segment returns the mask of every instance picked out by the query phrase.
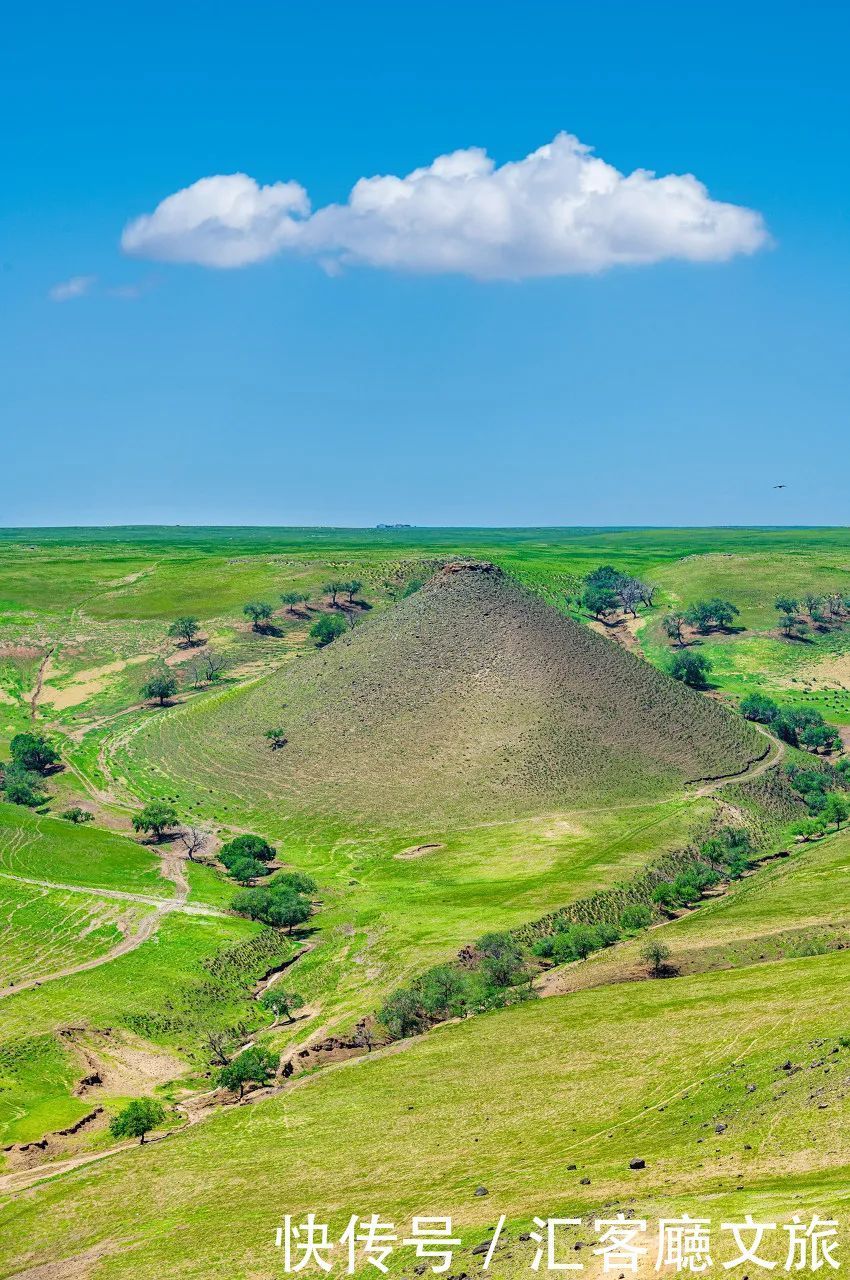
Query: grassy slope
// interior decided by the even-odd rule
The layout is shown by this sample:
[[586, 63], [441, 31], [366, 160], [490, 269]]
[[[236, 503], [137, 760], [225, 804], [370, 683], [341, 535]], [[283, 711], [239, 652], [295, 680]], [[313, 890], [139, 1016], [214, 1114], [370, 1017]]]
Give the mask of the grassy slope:
[[[181, 1054], [188, 1060], [198, 1060], [202, 1034], [209, 1029], [256, 1025], [264, 1020], [250, 997], [250, 988], [272, 965], [289, 955], [292, 946], [282, 937], [276, 941], [274, 953], [250, 948], [260, 940], [260, 926], [236, 918], [192, 917], [177, 914], [166, 917], [153, 937], [136, 950], [98, 968], [13, 995], [0, 1002], [0, 1143], [40, 1137], [41, 1103], [48, 1101], [51, 1128], [73, 1122], [85, 1109], [72, 1094], [76, 1074], [53, 1036], [66, 1027], [122, 1028]], [[220, 968], [215, 960], [240, 943], [249, 946], [241, 971]], [[38, 1063], [45, 1055], [64, 1064], [46, 1075], [44, 1091], [32, 1087]]]
[[0, 879], [0, 988], [55, 972], [105, 954], [121, 940], [125, 930], [133, 929], [151, 908], [143, 905], [42, 888]]
[[[93, 1276], [207, 1277], [212, 1271], [261, 1280], [280, 1272], [271, 1237], [280, 1214], [315, 1209], [341, 1230], [351, 1212], [372, 1212], [404, 1224], [414, 1212], [453, 1213], [469, 1244], [479, 1240], [496, 1213], [506, 1212], [514, 1229], [536, 1213], [577, 1215], [615, 1206], [670, 1210], [789, 1213], [786, 1173], [795, 1170], [796, 1211], [806, 1202], [835, 1210], [833, 1176], [847, 1170], [850, 1146], [838, 1119], [845, 1114], [847, 1050], [830, 1053], [846, 1026], [847, 955], [837, 955], [664, 982], [646, 983], [544, 1001], [440, 1030], [397, 1054], [328, 1073], [284, 1096], [220, 1117], [156, 1148], [128, 1153], [104, 1168], [72, 1174], [30, 1196], [7, 1213], [6, 1275], [31, 1262], [77, 1254], [97, 1244], [124, 1242], [124, 1251], [93, 1267]], [[627, 1161], [637, 1153], [648, 1161], [647, 1174], [630, 1173]], [[786, 1056], [805, 1068], [794, 1078], [780, 1070]], [[472, 1192], [482, 1182], [492, 1193], [483, 1205]], [[519, 1270], [521, 1253], [499, 1273]], [[720, 1137], [712, 1131], [718, 1121], [729, 1126]]]
[[117, 833], [39, 815], [20, 806], [0, 802], [0, 873], [32, 879], [166, 897], [173, 896], [174, 886], [160, 876], [158, 856], [154, 850]]

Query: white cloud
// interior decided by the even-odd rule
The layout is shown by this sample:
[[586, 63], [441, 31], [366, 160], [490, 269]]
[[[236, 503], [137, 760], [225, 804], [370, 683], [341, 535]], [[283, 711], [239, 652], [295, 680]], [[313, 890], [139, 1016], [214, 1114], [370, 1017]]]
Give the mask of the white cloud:
[[304, 225], [294, 221], [293, 215], [308, 215], [310, 206], [306, 193], [296, 182], [281, 182], [262, 187], [244, 173], [204, 178], [164, 199], [152, 214], [137, 218], [126, 227], [122, 237], [122, 247], [127, 253], [164, 261], [191, 262], [214, 267], [240, 267], [269, 257], [291, 244]]
[[217, 267], [239, 267], [288, 251], [314, 256], [326, 270], [349, 264], [424, 273], [460, 273], [487, 280], [594, 273], [619, 264], [646, 264], [669, 259], [709, 262], [754, 252], [770, 242], [761, 214], [744, 207], [713, 200], [694, 175], [657, 176], [644, 169], [625, 175], [596, 156], [576, 138], [564, 133], [523, 159], [497, 167], [483, 149], [472, 148], [445, 155], [403, 177], [383, 176], [359, 179], [345, 204], [330, 204], [312, 213], [306, 190], [294, 181], [262, 186], [243, 173], [205, 178], [163, 200], [152, 213], [130, 222], [121, 238], [124, 251], [137, 256]]
[[76, 276], [57, 284], [50, 289], [48, 295], [52, 301], [61, 302], [66, 301], [83, 296], [88, 293], [96, 282], [96, 276]]

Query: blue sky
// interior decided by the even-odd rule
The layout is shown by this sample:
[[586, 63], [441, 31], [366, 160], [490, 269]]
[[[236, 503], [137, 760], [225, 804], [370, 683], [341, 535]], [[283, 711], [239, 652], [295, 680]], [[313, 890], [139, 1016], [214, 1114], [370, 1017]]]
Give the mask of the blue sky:
[[[2, 192], [0, 196], [0, 377], [3, 389], [3, 525], [138, 522], [368, 525], [386, 519], [429, 525], [848, 523], [848, 108], [845, 60], [850, 12], [841, 5], [622, 3], [282, 3], [41, 6], [6, 13], [0, 68]], [[498, 167], [531, 154], [563, 132], [574, 135], [617, 171], [697, 176], [711, 199], [760, 214], [772, 243], [755, 249], [751, 222], [711, 233], [719, 260], [699, 261], [662, 219], [657, 261], [576, 271], [574, 243], [551, 249], [521, 218], [493, 264], [482, 227], [466, 216], [459, 270], [442, 271], [436, 258], [458, 247], [442, 230], [428, 239], [418, 218], [392, 266], [374, 262], [390, 242], [380, 214], [364, 248], [345, 201], [358, 178], [407, 174], [455, 151], [483, 147]], [[203, 177], [237, 173], [263, 187], [294, 180], [317, 208], [344, 206], [295, 227], [301, 248], [270, 252], [267, 222], [238, 244], [258, 259], [232, 270], [197, 263], [196, 230], [178, 239], [155, 224], [130, 256], [120, 248], [125, 226]], [[623, 232], [602, 230], [601, 263]]]

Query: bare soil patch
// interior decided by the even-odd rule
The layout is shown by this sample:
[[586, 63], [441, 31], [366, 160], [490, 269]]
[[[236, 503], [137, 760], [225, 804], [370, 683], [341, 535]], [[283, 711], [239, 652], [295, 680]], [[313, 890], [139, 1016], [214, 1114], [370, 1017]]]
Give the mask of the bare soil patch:
[[395, 859], [400, 860], [410, 860], [419, 858], [446, 847], [441, 843], [425, 843], [407, 848], [399, 852], [394, 855]]
[[102, 691], [110, 677], [119, 673], [128, 667], [151, 661], [154, 655], [150, 654], [141, 654], [77, 672], [68, 684], [61, 687], [53, 686], [47, 678], [41, 690], [41, 700], [56, 710], [62, 710], [79, 705], [95, 694]]

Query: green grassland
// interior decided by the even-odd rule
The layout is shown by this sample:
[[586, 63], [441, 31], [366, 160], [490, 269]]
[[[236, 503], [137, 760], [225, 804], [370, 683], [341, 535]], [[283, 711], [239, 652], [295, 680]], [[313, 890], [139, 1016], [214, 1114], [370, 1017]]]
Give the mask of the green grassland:
[[[471, 1019], [295, 1080], [277, 1096], [223, 1112], [164, 1141], [63, 1175], [3, 1205], [0, 1276], [74, 1256], [91, 1280], [127, 1275], [265, 1280], [282, 1272], [272, 1234], [283, 1213], [315, 1210], [343, 1230], [350, 1214], [452, 1213], [468, 1248], [505, 1212], [513, 1239], [496, 1274], [527, 1270], [529, 1248], [516, 1241], [533, 1214], [704, 1211], [720, 1216], [845, 1207], [850, 1023], [846, 1011], [850, 835], [789, 844], [789, 812], [764, 778], [702, 796], [688, 780], [737, 772], [765, 748], [741, 720], [653, 672], [670, 653], [658, 623], [665, 610], [707, 596], [727, 597], [741, 609], [739, 631], [699, 639], [719, 697], [732, 701], [756, 688], [821, 710], [832, 723], [850, 724], [850, 632], [838, 627], [796, 643], [776, 633], [775, 596], [850, 589], [848, 530], [289, 530], [237, 529], [0, 530], [0, 747], [32, 720], [31, 694], [49, 648], [34, 720], [61, 744], [65, 770], [53, 776], [47, 813], [0, 804], [0, 974], [43, 975], [108, 950], [137, 904], [97, 896], [97, 889], [170, 898], [156, 848], [127, 837], [131, 812], [150, 797], [169, 797], [182, 817], [227, 834], [256, 829], [318, 882], [319, 914], [294, 941], [226, 913], [233, 887], [212, 865], [186, 864], [191, 899], [221, 914], [163, 912], [153, 937], [109, 963], [0, 999], [0, 1144], [23, 1143], [77, 1121], [91, 1104], [74, 1093], [82, 1069], [68, 1029], [127, 1036], [168, 1058], [185, 1088], [209, 1087], [205, 1032], [220, 1029], [234, 1044], [257, 1035], [277, 1049], [350, 1028], [391, 990], [490, 930], [513, 928], [636, 874], [651, 861], [699, 841], [715, 822], [745, 818], [769, 850], [791, 850], [661, 929], [680, 976], [647, 982], [639, 937], [546, 975], [563, 993]], [[656, 607], [640, 611], [633, 654], [592, 634], [565, 601], [588, 571], [605, 562], [657, 584]], [[357, 578], [368, 606], [351, 634], [315, 656], [304, 621], [278, 611], [269, 635], [250, 631], [241, 604], [297, 588], [319, 604], [326, 581]], [[403, 585], [457, 556], [492, 561], [512, 576], [507, 594], [460, 599], [436, 616], [426, 588], [396, 605]], [[218, 687], [195, 689], [166, 625], [184, 612], [196, 613], [228, 668]], [[252, 997], [258, 980], [310, 943], [288, 979], [310, 1006], [299, 1023], [274, 1026]], [[162, 710], [140, 705], [139, 684], [167, 660], [181, 682], [177, 702]], [[53, 816], [70, 802], [95, 808], [96, 822], [78, 828]], [[262, 735], [282, 723], [291, 742], [273, 753]], [[452, 1273], [479, 1266], [466, 1252]]]
[[[214, 1272], [264, 1280], [281, 1272], [272, 1234], [283, 1213], [315, 1210], [340, 1233], [352, 1211], [406, 1224], [413, 1213], [452, 1213], [467, 1247], [483, 1238], [499, 1213], [507, 1213], [513, 1240], [534, 1214], [591, 1217], [626, 1207], [653, 1217], [687, 1208], [721, 1218], [746, 1211], [786, 1215], [812, 1205], [831, 1213], [847, 1207], [846, 1172], [850, 1157], [845, 1129], [848, 1056], [836, 1038], [846, 1026], [847, 955], [837, 954], [664, 982], [635, 984], [542, 1001], [442, 1029], [395, 1053], [326, 1074], [279, 1097], [219, 1117], [157, 1147], [116, 1157], [109, 1169], [81, 1170], [46, 1186], [7, 1215], [6, 1276], [46, 1258], [70, 1257], [103, 1247], [94, 1274], [110, 1278], [133, 1274], [205, 1277]], [[517, 1249], [499, 1265], [499, 1274], [516, 1274], [528, 1264], [527, 1252]], [[637, 1175], [627, 1165], [638, 1154], [648, 1169]], [[801, 1067], [791, 1078], [781, 1067], [787, 1059]], [[473, 1193], [480, 1184], [491, 1193], [483, 1205]]]
[[141, 844], [120, 833], [86, 825], [78, 826], [64, 820], [33, 812], [19, 805], [0, 803], [0, 882], [9, 877], [129, 892], [150, 896], [171, 897], [174, 887], [161, 876], [158, 855], [151, 846]]
[[0, 953], [2, 960], [0, 971], [0, 988], [6, 988], [106, 954], [152, 909], [142, 904], [99, 898], [80, 893], [51, 890], [10, 880], [0, 880]]
[[240, 918], [196, 917], [175, 913], [164, 917], [156, 933], [137, 949], [102, 966], [32, 988], [0, 1001], [0, 1063], [8, 1062], [0, 1090], [0, 1143], [29, 1140], [42, 1135], [36, 1131], [43, 1098], [32, 1086], [33, 1058], [58, 1056], [65, 1065], [54, 1073], [50, 1097], [50, 1118], [53, 1125], [73, 1123], [84, 1109], [71, 1090], [80, 1071], [74, 1072], [57, 1036], [67, 1028], [121, 1029], [174, 1052], [176, 1073], [202, 1066], [201, 1039], [208, 1030], [224, 1030], [237, 1036], [269, 1021], [251, 998], [252, 987], [270, 970], [293, 954], [291, 941]]

